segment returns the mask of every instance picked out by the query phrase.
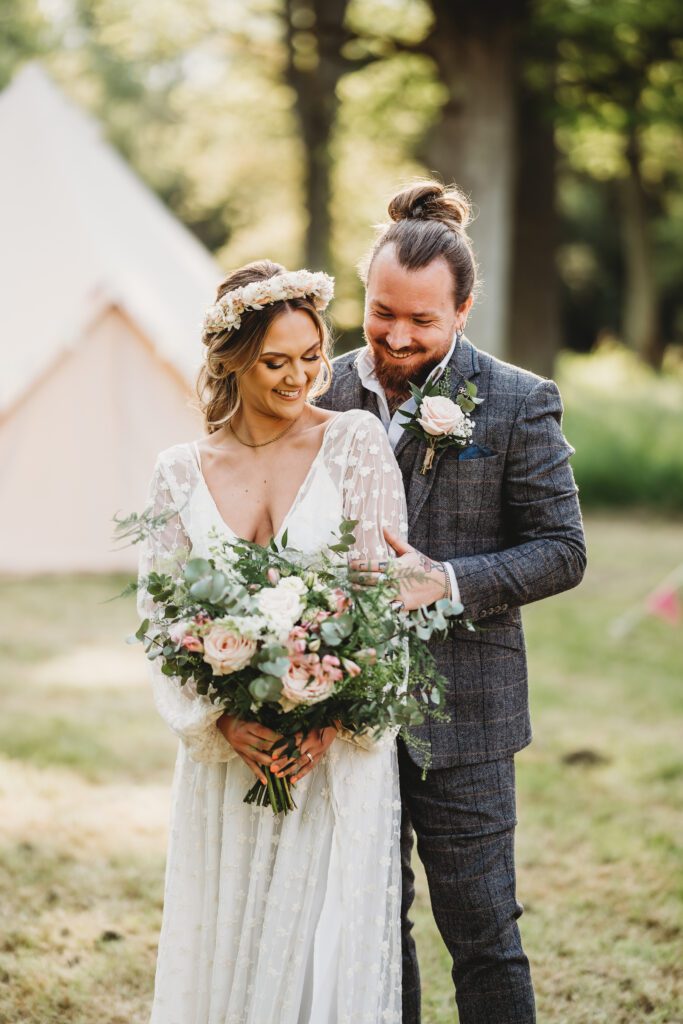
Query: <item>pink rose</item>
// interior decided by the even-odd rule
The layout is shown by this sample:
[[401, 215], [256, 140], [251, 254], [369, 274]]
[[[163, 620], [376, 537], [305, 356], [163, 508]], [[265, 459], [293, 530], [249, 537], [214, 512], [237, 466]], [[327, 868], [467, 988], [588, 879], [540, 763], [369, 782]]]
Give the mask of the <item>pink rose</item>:
[[204, 660], [209, 664], [216, 675], [226, 675], [237, 671], [247, 666], [257, 649], [256, 641], [244, 637], [221, 625], [214, 625], [204, 640]]
[[418, 421], [425, 431], [432, 436], [452, 435], [463, 438], [467, 436], [467, 420], [461, 408], [449, 398], [439, 395], [424, 398], [421, 405], [421, 414]]
[[361, 661], [369, 665], [375, 665], [377, 662], [377, 655], [375, 647], [369, 647], [357, 651], [355, 656], [358, 661]]
[[203, 645], [200, 639], [191, 635], [186, 635], [181, 642], [181, 646], [190, 652], [199, 653], [203, 652]]
[[311, 675], [308, 664], [296, 664], [292, 662], [288, 671], [282, 679], [283, 685], [280, 701], [281, 706], [286, 710], [291, 710], [298, 705], [310, 705], [325, 700], [332, 692], [334, 688], [334, 682], [327, 674]]
[[267, 571], [266, 576], [269, 582], [272, 586], [276, 586], [280, 580], [280, 574], [278, 570], [274, 567], [270, 567]]

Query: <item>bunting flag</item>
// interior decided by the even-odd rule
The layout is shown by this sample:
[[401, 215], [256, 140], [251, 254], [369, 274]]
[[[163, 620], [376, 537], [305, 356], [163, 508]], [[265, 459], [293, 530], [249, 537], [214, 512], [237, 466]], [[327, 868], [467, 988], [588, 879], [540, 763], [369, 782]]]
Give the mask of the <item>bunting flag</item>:
[[613, 622], [610, 629], [611, 635], [616, 639], [621, 639], [628, 635], [641, 620], [648, 615], [652, 615], [672, 626], [678, 625], [683, 617], [683, 604], [681, 600], [680, 592], [683, 587], [683, 563], [671, 572], [648, 594]]
[[647, 598], [646, 605], [648, 611], [653, 615], [672, 625], [677, 625], [681, 618], [681, 604], [677, 590], [673, 588], [667, 588], [655, 591]]

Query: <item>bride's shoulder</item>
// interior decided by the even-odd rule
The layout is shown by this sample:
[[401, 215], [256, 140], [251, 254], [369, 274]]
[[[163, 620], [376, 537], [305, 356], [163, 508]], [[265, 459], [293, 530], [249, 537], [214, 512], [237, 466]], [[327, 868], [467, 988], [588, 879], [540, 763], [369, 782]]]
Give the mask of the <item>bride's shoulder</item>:
[[197, 464], [197, 442], [191, 441], [176, 444], [162, 450], [157, 454], [154, 470], [164, 476], [172, 475], [176, 476], [181, 472], [185, 477]]
[[357, 464], [366, 454], [374, 456], [381, 454], [386, 455], [387, 451], [391, 451], [384, 427], [379, 419], [367, 410], [347, 410], [337, 416], [327, 431], [326, 460], [339, 467]]
[[361, 440], [369, 435], [379, 436], [385, 433], [380, 420], [368, 410], [352, 409], [338, 414], [334, 419], [334, 424], [329, 428], [338, 437], [350, 438], [355, 436]]

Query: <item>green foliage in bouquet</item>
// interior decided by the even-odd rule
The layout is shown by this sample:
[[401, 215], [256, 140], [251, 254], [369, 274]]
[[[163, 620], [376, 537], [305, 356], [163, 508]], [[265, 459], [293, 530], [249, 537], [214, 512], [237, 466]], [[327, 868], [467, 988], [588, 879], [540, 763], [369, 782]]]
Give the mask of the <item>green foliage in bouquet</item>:
[[[144, 620], [131, 640], [143, 642], [148, 658], [161, 660], [161, 673], [193, 688], [233, 716], [258, 722], [284, 737], [272, 749], [286, 744], [287, 753], [296, 755], [296, 736], [333, 725], [356, 738], [370, 736], [376, 741], [389, 729], [409, 729], [423, 720], [425, 705], [438, 714], [444, 685], [427, 644], [433, 635], [445, 632], [461, 618], [463, 607], [444, 598], [433, 606], [407, 613], [399, 599], [399, 575], [391, 568], [374, 586], [360, 587], [350, 582], [345, 556], [354, 547], [355, 520], [343, 520], [331, 546], [312, 558], [288, 546], [286, 533], [279, 548], [274, 540], [267, 546], [214, 534], [209, 558], [191, 558], [177, 574], [152, 572], [141, 583], [153, 602], [154, 614]], [[265, 770], [267, 785], [257, 782], [246, 796], [247, 802], [269, 803], [275, 813], [295, 807], [289, 782]]]

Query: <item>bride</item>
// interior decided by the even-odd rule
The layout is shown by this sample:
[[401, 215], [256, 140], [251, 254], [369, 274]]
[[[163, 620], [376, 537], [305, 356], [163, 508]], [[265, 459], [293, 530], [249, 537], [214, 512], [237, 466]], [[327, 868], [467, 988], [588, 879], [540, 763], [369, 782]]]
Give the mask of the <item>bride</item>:
[[[303, 737], [300, 758], [292, 764], [269, 754], [277, 735], [258, 725], [229, 717], [207, 699], [160, 673], [157, 662], [151, 662], [156, 706], [180, 740], [174, 777], [163, 916], [151, 1024], [383, 1024], [401, 1021], [399, 798], [394, 737], [363, 746], [329, 728]], [[380, 421], [359, 409], [333, 415], [308, 403], [329, 385], [328, 335], [321, 314], [331, 296], [332, 279], [305, 271], [292, 273], [266, 260], [247, 265], [225, 278], [205, 319], [203, 338], [207, 352], [198, 384], [208, 435], [200, 441], [175, 446], [159, 454], [153, 476], [150, 502], [155, 515], [164, 513], [164, 526], [145, 541], [141, 559], [140, 614], [147, 618], [154, 604], [144, 585], [148, 572], [166, 570], [191, 556], [208, 557], [213, 532], [266, 545], [273, 538], [312, 555], [329, 542], [343, 517], [358, 520], [354, 558], [388, 558], [382, 528], [404, 537], [407, 527], [401, 474]], [[261, 778], [264, 764], [291, 775], [299, 809], [285, 816], [242, 802], [252, 775]]]

